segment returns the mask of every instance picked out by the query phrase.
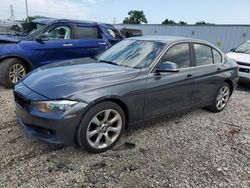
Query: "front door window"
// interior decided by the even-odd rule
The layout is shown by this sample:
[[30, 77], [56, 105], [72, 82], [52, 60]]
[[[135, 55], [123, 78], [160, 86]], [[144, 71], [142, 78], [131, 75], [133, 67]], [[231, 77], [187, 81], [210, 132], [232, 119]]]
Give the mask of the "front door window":
[[51, 29], [53, 30], [48, 31], [45, 33], [44, 34], [48, 36], [49, 40], [54, 40], [63, 39], [67, 40], [65, 39], [71, 39], [71, 30], [69, 26], [60, 26], [58, 27]]

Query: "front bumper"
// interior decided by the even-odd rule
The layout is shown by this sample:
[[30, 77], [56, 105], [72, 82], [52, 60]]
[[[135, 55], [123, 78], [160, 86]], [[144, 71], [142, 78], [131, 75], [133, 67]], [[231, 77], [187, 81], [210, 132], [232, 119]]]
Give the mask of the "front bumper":
[[38, 111], [30, 105], [30, 101], [37, 100], [49, 100], [34, 92], [21, 83], [19, 83], [14, 90], [14, 94], [16, 105], [16, 112], [17, 120], [20, 125], [23, 129], [27, 136], [32, 138], [49, 144], [66, 145], [71, 145], [75, 143], [75, 137], [78, 125], [79, 125], [85, 108], [87, 104], [79, 103], [63, 114], [52, 114], [42, 113]]
[[244, 65], [240, 65], [239, 68], [239, 75], [240, 79], [249, 80], [250, 80], [250, 65], [248, 66]]

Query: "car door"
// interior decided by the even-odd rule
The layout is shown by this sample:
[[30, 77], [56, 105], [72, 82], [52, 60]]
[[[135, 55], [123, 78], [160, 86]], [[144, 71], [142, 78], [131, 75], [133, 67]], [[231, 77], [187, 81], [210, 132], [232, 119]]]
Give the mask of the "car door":
[[176, 44], [169, 48], [160, 61], [159, 64], [166, 61], [170, 61], [176, 63], [180, 68], [179, 72], [159, 73], [152, 72], [148, 74], [147, 83], [147, 88], [146, 92], [144, 114], [146, 118], [158, 115], [172, 112], [189, 107], [191, 107], [192, 96], [194, 84], [193, 76], [194, 72], [194, 67], [192, 67], [192, 63], [190, 47], [189, 43], [180, 43]]
[[223, 57], [219, 51], [210, 46], [206, 44], [197, 43], [193, 43], [192, 46], [194, 50], [194, 60], [196, 65], [195, 70], [195, 83], [193, 99], [193, 104], [196, 105], [207, 105], [211, 103], [220, 85], [224, 80], [223, 79], [224, 77], [219, 75], [223, 74]]
[[110, 45], [104, 38], [101, 32], [96, 25], [85, 23], [87, 24], [76, 24], [74, 27], [74, 38], [75, 40], [73, 41], [74, 51], [73, 53], [75, 58], [92, 57], [104, 50]]
[[52, 27], [51, 27], [46, 30], [37, 37], [42, 36], [45, 38], [41, 40], [34, 40], [32, 48], [32, 55], [33, 61], [38, 65], [36, 66], [41, 66], [47, 64], [57, 61], [61, 60], [74, 58], [74, 54], [72, 53], [74, 49], [72, 35], [72, 26], [68, 24], [59, 24]]

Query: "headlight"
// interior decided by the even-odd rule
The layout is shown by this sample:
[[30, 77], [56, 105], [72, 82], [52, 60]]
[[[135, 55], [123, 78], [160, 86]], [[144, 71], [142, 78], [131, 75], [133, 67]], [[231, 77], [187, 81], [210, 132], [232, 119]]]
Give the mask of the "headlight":
[[79, 102], [73, 101], [63, 100], [61, 101], [45, 101], [33, 102], [32, 105], [35, 106], [38, 111], [46, 113], [60, 114], [68, 110], [76, 104]]

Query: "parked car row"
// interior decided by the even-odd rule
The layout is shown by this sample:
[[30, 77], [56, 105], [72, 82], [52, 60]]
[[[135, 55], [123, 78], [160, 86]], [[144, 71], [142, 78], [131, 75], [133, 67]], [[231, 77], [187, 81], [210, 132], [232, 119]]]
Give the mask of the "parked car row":
[[[177, 37], [138, 37], [123, 40], [94, 57], [63, 61], [40, 67], [36, 69], [15, 85], [14, 92], [17, 119], [26, 134], [33, 138], [47, 143], [65, 145], [77, 144], [82, 148], [90, 152], [96, 153], [103, 152], [111, 148], [119, 139], [123, 130], [132, 127], [138, 123], [158, 116], [192, 108], [205, 107], [213, 112], [220, 112], [225, 108], [237, 84], [238, 78], [238, 66], [234, 60], [230, 59], [216, 47], [204, 41]], [[49, 42], [51, 37], [82, 36], [94, 36], [104, 35], [104, 31], [100, 32], [93, 32], [94, 28], [87, 23], [82, 25], [88, 27], [86, 33], [79, 23], [73, 26], [63, 23], [51, 30], [44, 28], [35, 43], [34, 51], [37, 55], [37, 62], [44, 62], [40, 59], [48, 57], [70, 55], [70, 45], [65, 49], [56, 48], [52, 45], [49, 50], [41, 50], [41, 45]], [[115, 38], [108, 40], [108, 32], [106, 37], [94, 39], [106, 46]], [[66, 43], [61, 44], [80, 45], [72, 41]], [[81, 48], [81, 51], [88, 51], [90, 48]], [[89, 45], [90, 41], [94, 43], [92, 39], [85, 42]], [[65, 32], [57, 31], [63, 28]], [[108, 31], [106, 25], [104, 30]], [[80, 29], [84, 31], [79, 34]], [[52, 59], [46, 62], [53, 62]]]

